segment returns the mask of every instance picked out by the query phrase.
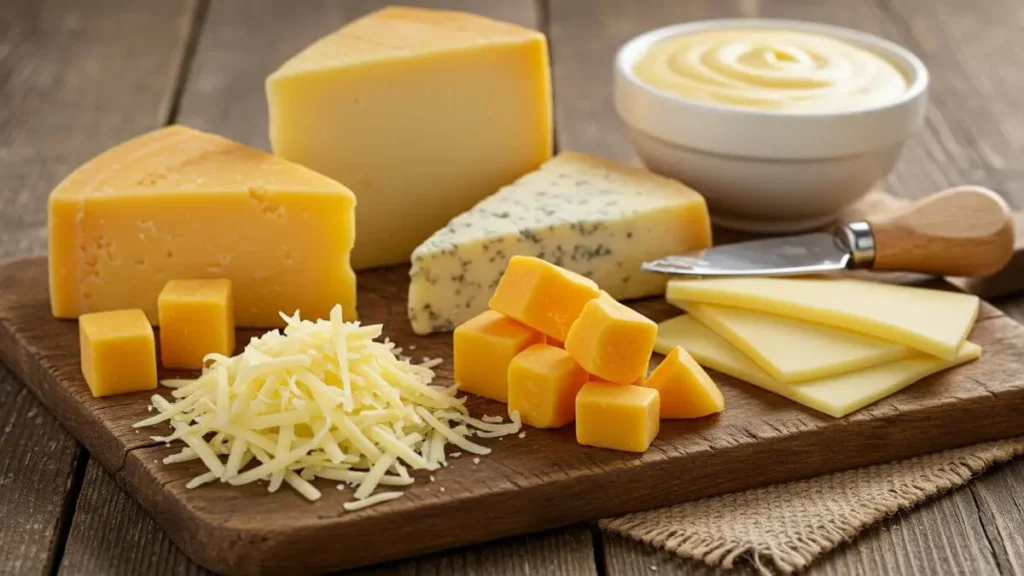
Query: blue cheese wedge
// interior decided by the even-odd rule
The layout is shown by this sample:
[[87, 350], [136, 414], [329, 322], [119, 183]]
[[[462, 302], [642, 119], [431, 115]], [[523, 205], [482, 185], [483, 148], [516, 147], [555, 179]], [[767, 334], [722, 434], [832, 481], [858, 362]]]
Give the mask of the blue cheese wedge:
[[565, 152], [459, 215], [413, 251], [411, 261], [408, 313], [414, 332], [421, 334], [450, 330], [486, 309], [487, 303], [512, 255], [535, 256], [590, 278], [616, 299], [623, 300], [663, 294], [668, 277], [640, 271], [641, 262], [711, 245], [710, 221], [704, 197], [677, 181], [652, 174], [645, 170], [578, 153]]

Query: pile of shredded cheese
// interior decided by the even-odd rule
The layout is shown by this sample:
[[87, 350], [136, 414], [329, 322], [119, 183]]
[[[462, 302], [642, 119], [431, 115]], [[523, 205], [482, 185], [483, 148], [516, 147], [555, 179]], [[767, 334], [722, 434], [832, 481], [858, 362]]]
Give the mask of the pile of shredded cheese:
[[192, 479], [187, 485], [190, 489], [216, 480], [238, 486], [265, 479], [273, 493], [285, 482], [311, 501], [322, 496], [310, 481], [318, 477], [341, 482], [337, 488], [355, 487], [354, 499], [343, 506], [355, 510], [402, 496], [401, 490], [375, 491], [379, 487], [401, 487], [415, 482], [408, 470], [433, 470], [446, 465], [446, 444], [479, 456], [491, 451], [469, 437], [491, 438], [519, 432], [521, 427], [516, 413], [509, 424], [496, 417], [471, 418], [454, 386], [432, 385], [437, 359], [413, 366], [390, 341], [378, 342], [383, 326], [343, 322], [341, 306], [334, 307], [328, 320], [310, 321], [282, 314], [287, 326], [253, 339], [239, 356], [207, 355], [204, 373], [196, 380], [166, 380], [161, 383], [173, 389], [174, 403], [154, 394], [151, 409], [159, 413], [134, 425], [138, 428], [168, 422], [173, 433], [153, 439], [164, 443], [184, 442], [185, 448], [163, 460], [167, 464], [200, 459], [209, 471]]

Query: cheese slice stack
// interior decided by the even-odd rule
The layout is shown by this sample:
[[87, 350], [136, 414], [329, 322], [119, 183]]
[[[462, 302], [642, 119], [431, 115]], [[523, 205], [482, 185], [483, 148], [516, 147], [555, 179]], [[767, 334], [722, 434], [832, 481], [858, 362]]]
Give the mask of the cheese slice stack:
[[978, 314], [978, 298], [960, 293], [843, 279], [815, 278], [783, 279], [761, 278], [673, 280], [666, 289], [669, 301], [691, 313], [660, 324], [657, 349], [664, 352], [680, 345], [702, 364], [834, 416], [842, 416], [895, 392], [932, 373], [979, 357], [981, 348], [965, 340]]
[[947, 368], [976, 359], [981, 355], [981, 347], [971, 342], [964, 342], [953, 359], [948, 360], [915, 352], [906, 358], [865, 369], [792, 384], [778, 381], [725, 339], [690, 316], [681, 316], [661, 323], [655, 350], [666, 355], [676, 346], [682, 346], [702, 365], [757, 386], [834, 417], [841, 417], [897, 392], [925, 377]]
[[512, 256], [533, 256], [594, 280], [615, 299], [622, 300], [663, 294], [668, 277], [640, 271], [641, 262], [710, 245], [711, 233], [707, 208], [703, 196], [678, 182], [641, 169], [566, 151], [453, 219], [413, 252], [408, 307], [410, 321], [417, 334], [451, 330], [487, 308], [487, 303]]
[[358, 196], [357, 235], [353, 264], [358, 268], [407, 263], [412, 250], [451, 218], [519, 176], [534, 169], [551, 156], [553, 143], [551, 87], [546, 38], [537, 31], [471, 14], [393, 6], [368, 15], [319, 40], [281, 66], [266, 81], [273, 152], [347, 184]]
[[345, 186], [305, 168], [221, 137], [174, 125], [130, 140], [96, 157], [67, 177], [49, 197], [49, 263], [51, 306], [54, 316], [72, 319], [87, 312], [139, 308], [156, 324], [158, 296], [169, 280], [221, 278], [232, 280], [235, 322], [240, 326], [269, 327], [282, 325], [278, 311], [299, 311], [311, 318], [324, 318], [335, 304], [341, 304], [346, 318], [355, 319], [356, 284], [349, 260], [354, 234], [354, 196]]

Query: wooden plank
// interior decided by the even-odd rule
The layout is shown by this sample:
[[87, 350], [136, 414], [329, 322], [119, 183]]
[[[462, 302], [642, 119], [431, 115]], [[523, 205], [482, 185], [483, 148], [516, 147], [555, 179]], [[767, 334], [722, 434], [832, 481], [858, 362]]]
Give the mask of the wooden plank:
[[[257, 484], [237, 488], [217, 483], [187, 491], [186, 482], [203, 471], [198, 462], [166, 467], [158, 461], [175, 448], [149, 447], [131, 424], [145, 415], [148, 395], [143, 393], [96, 401], [87, 392], [79, 371], [74, 324], [52, 319], [47, 306], [44, 259], [15, 261], [0, 270], [0, 354], [7, 359], [71, 430], [166, 529], [173, 540], [202, 564], [220, 570], [292, 569], [309, 571], [364, 564], [478, 542], [813, 475], [1024, 432], [1024, 377], [1017, 367], [1024, 362], [1024, 328], [986, 305], [971, 338], [987, 349], [983, 359], [933, 377], [844, 419], [832, 419], [735, 380], [717, 377], [730, 409], [714, 420], [666, 422], [651, 450], [640, 456], [577, 446], [572, 429], [550, 431], [530, 430], [525, 437], [491, 441], [498, 449], [475, 465], [466, 461], [434, 473], [438, 483], [418, 482], [401, 499], [353, 514], [340, 511], [350, 494], [325, 487], [323, 499], [310, 505], [288, 490], [269, 495]], [[360, 316], [366, 323], [384, 323], [386, 335], [401, 345], [416, 344], [417, 354], [444, 359], [437, 382], [451, 382], [451, 335], [416, 338], [405, 319], [404, 295], [407, 270], [395, 268], [365, 273], [360, 278]], [[636, 306], [656, 321], [678, 313], [661, 300], [646, 300]], [[504, 406], [474, 398], [468, 405], [475, 414], [503, 412]], [[780, 461], [774, 456], [782, 451], [793, 456]], [[331, 544], [346, 541], [344, 549]]]
[[1002, 574], [1024, 574], [1024, 493], [1024, 461], [1017, 460], [983, 476], [972, 483], [970, 489], [977, 504], [985, 532], [992, 545], [997, 563]]
[[45, 573], [50, 571], [61, 544], [62, 532], [74, 505], [76, 481], [76, 462], [85, 458], [74, 439], [22, 384], [14, 376], [6, 367], [0, 365], [0, 434], [0, 519], [0, 573], [15, 574]]
[[[62, 576], [105, 574], [146, 574], [151, 576], [212, 574], [188, 559], [134, 500], [116, 484], [115, 479], [94, 461], [90, 461], [85, 474], [85, 480], [60, 572]], [[589, 530], [579, 526], [569, 529], [510, 539], [456, 551], [349, 572], [350, 576], [382, 576], [410, 574], [430, 574], [438, 576], [468, 574], [516, 576], [520, 574], [585, 575], [596, 574]]]
[[[183, 2], [146, 7], [130, 1], [102, 0], [86, 4], [72, 0], [11, 0], [0, 7], [0, 155], [0, 259], [46, 251], [46, 201], [49, 190], [75, 166], [112, 144], [162, 123], [166, 115], [168, 91], [183, 38], [181, 27], [191, 7]], [[4, 366], [0, 370], [0, 494], [0, 572], [15, 574], [50, 572], [58, 562], [81, 480], [80, 475], [86, 456], [77, 443]]]
[[212, 574], [186, 558], [156, 524], [130, 496], [122, 490], [96, 460], [90, 460], [86, 469], [83, 487], [78, 502], [59, 574], [64, 575], [118, 574], [177, 575], [183, 576]]

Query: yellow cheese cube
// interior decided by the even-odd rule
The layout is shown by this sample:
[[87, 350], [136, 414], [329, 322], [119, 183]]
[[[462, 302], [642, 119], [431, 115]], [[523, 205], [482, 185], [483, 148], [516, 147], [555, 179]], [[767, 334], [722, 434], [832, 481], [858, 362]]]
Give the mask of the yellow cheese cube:
[[600, 381], [590, 381], [581, 389], [576, 398], [576, 433], [578, 444], [635, 452], [645, 452], [659, 431], [660, 401], [658, 391], [652, 388], [618, 384]]
[[523, 423], [538, 428], [556, 428], [571, 423], [575, 417], [575, 403], [576, 395], [588, 379], [588, 375], [563, 349], [544, 344], [535, 344], [517, 355], [510, 364], [508, 372], [508, 414], [518, 411]]
[[668, 419], [697, 418], [722, 411], [724, 407], [724, 398], [715, 383], [699, 364], [681, 347], [675, 346], [642, 385], [659, 391], [661, 406], [661, 418]]
[[326, 318], [333, 306], [341, 303], [346, 319], [355, 319], [356, 282], [348, 259], [354, 236], [354, 196], [347, 188], [308, 169], [220, 137], [173, 125], [133, 139], [101, 154], [72, 173], [49, 196], [49, 272], [52, 312], [56, 317], [73, 318], [85, 313], [128, 308], [141, 308], [153, 324], [158, 322], [157, 298], [167, 281], [182, 278], [224, 278], [232, 280], [236, 322], [241, 326], [274, 327], [284, 325], [278, 313], [300, 310], [305, 318]]
[[588, 302], [571, 328], [565, 342], [565, 348], [586, 371], [602, 379], [621, 384], [631, 384], [645, 376], [657, 335], [657, 325], [649, 319], [609, 297], [601, 297]]
[[84, 314], [79, 319], [79, 335], [82, 373], [94, 397], [100, 397], [145, 390], [154, 390], [157, 384], [155, 341], [152, 327], [146, 316], [141, 310], [133, 309]]
[[158, 297], [158, 311], [160, 327], [161, 361], [166, 368], [199, 369], [203, 368], [203, 357], [211, 352], [231, 356], [235, 347], [235, 327], [233, 313], [232, 288], [230, 280], [224, 279], [208, 280], [173, 280], [168, 283]]
[[570, 327], [590, 300], [597, 298], [600, 292], [596, 283], [580, 275], [535, 257], [513, 256], [489, 303], [490, 308], [517, 320], [556, 340], [562, 341], [566, 339]]
[[460, 390], [506, 403], [508, 397], [508, 383], [507, 378], [510, 364], [517, 354], [535, 344], [543, 343], [543, 334], [497, 312], [488, 310], [459, 326], [454, 333], [454, 374], [456, 383], [461, 385]]
[[541, 32], [471, 14], [393, 6], [367, 15], [314, 43], [280, 67], [265, 81], [270, 115], [270, 139], [275, 153], [349, 185], [358, 195], [356, 247], [352, 259], [357, 268], [407, 263], [414, 248], [455, 216], [542, 163], [552, 154], [553, 132], [550, 76], [546, 40]]

